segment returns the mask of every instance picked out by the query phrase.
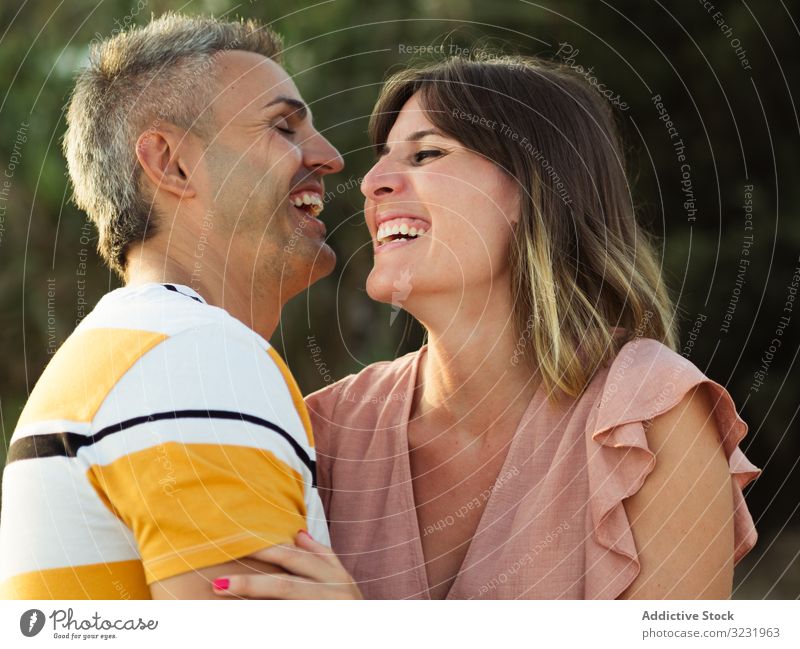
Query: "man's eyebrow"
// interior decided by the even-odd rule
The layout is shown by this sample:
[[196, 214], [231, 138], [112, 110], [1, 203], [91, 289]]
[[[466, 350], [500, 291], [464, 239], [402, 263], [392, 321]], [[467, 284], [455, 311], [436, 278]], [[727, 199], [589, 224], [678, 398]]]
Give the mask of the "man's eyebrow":
[[[405, 139], [406, 142], [414, 142], [431, 135], [444, 137], [440, 132], [434, 129], [427, 129], [423, 130], [419, 130], [411, 133]], [[378, 157], [382, 157], [390, 152], [390, 148], [384, 143], [378, 146], [377, 153]]]
[[303, 119], [308, 115], [308, 108], [304, 102], [295, 98], [281, 95], [268, 102], [264, 107], [265, 109], [277, 104], [282, 103], [294, 108], [293, 115], [296, 115], [298, 118]]

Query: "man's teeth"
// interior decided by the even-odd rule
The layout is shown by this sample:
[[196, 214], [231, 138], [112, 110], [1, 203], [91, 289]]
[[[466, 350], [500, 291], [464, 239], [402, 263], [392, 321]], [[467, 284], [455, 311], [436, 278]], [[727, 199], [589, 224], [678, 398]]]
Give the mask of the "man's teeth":
[[315, 217], [319, 215], [323, 211], [324, 207], [323, 202], [319, 195], [315, 194], [303, 193], [290, 198], [290, 204], [301, 209], [304, 206], [309, 206], [308, 213]]
[[376, 238], [379, 244], [383, 244], [391, 237], [398, 235], [402, 235], [409, 238], [414, 238], [426, 234], [427, 230], [423, 228], [410, 227], [405, 223], [401, 224], [396, 224], [389, 226], [381, 226], [378, 230]]

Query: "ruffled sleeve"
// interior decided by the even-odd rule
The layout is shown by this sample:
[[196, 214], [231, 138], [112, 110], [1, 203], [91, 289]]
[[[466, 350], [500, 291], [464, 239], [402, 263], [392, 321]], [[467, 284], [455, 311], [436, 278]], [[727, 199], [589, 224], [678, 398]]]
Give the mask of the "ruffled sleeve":
[[748, 426], [739, 416], [732, 398], [725, 388], [708, 378], [692, 362], [655, 340], [639, 338], [624, 345], [608, 370], [605, 381], [587, 422], [586, 437], [590, 496], [589, 517], [593, 532], [591, 541], [587, 543], [586, 570], [586, 599], [615, 599], [630, 585], [639, 573], [640, 566], [632, 532], [622, 501], [638, 491], [655, 465], [655, 455], [648, 447], [644, 423], [676, 406], [691, 389], [702, 383], [708, 387], [723, 448], [729, 462], [734, 502], [734, 565], [752, 549], [757, 539], [757, 532], [743, 496], [743, 487], [760, 475], [760, 469], [751, 464], [738, 446], [747, 433]]

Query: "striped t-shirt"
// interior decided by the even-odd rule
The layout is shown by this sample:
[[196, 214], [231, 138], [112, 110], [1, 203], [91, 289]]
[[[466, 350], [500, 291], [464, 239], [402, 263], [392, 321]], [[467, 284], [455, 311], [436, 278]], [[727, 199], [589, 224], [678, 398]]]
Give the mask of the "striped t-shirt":
[[7, 599], [93, 599], [150, 598], [149, 583], [235, 559], [276, 543], [291, 542], [298, 531], [305, 528], [317, 539], [327, 544], [328, 534], [315, 482], [315, 460], [311, 425], [301, 395], [286, 365], [267, 341], [222, 309], [208, 305], [194, 290], [183, 285], [150, 284], [118, 289], [104, 296], [52, 358], [30, 396], [12, 438], [3, 479], [3, 500], [0, 518], [0, 597]]

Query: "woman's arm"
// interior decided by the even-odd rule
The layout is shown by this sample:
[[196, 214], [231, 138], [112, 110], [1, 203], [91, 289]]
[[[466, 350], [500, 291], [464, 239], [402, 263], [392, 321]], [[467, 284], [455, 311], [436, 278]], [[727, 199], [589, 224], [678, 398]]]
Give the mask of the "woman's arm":
[[676, 407], [653, 419], [646, 431], [649, 447], [655, 453], [656, 465], [639, 491], [623, 502], [630, 522], [641, 566], [639, 574], [619, 599], [729, 599], [732, 592], [734, 544], [732, 480], [713, 412], [712, 400], [701, 384], [688, 393]]

